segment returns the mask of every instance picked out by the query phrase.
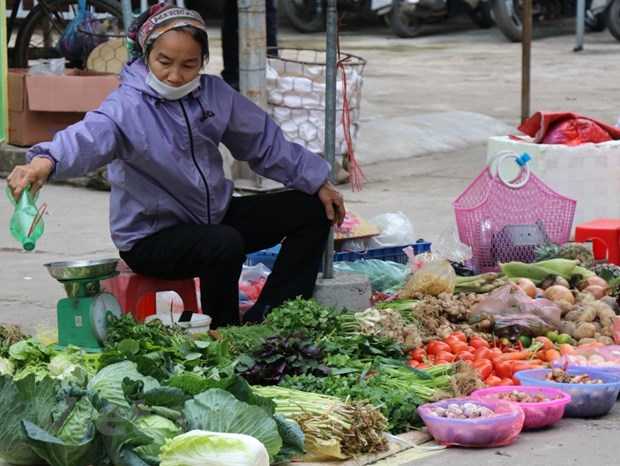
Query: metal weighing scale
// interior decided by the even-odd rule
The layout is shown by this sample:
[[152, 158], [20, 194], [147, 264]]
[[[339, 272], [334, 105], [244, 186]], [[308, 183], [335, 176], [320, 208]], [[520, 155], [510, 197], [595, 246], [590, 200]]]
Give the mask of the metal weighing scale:
[[122, 315], [120, 304], [111, 293], [101, 291], [99, 281], [119, 275], [115, 268], [119, 259], [102, 259], [98, 260], [59, 262], [44, 264], [51, 276], [63, 284], [69, 296], [61, 299], [57, 304], [58, 341], [57, 348], [61, 349], [71, 345], [78, 346], [88, 352], [102, 352], [107, 334], [107, 330], [113, 319]]

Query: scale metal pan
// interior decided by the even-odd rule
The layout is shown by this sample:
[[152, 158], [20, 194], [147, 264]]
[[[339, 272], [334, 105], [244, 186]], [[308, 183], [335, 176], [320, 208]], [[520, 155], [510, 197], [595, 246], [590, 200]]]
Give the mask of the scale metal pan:
[[51, 276], [58, 280], [75, 280], [101, 277], [112, 273], [116, 270], [116, 266], [120, 259], [98, 259], [96, 260], [86, 260], [76, 261], [54, 262], [44, 264]]

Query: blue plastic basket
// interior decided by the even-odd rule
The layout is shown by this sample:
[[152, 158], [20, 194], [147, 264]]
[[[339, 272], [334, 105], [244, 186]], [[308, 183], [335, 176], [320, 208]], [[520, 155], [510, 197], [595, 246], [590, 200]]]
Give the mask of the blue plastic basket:
[[[410, 245], [397, 246], [371, 249], [359, 251], [344, 251], [334, 253], [334, 262], [343, 261], [347, 261], [351, 262], [362, 259], [373, 259], [396, 262], [402, 264], [406, 264], [408, 260], [407, 255], [402, 250], [408, 246], [412, 246], [414, 254], [418, 254], [431, 251], [431, 242], [418, 242]], [[280, 249], [280, 244], [275, 247], [247, 255], [246, 264], [250, 266], [262, 263], [271, 270], [272, 270], [278, 253]]]

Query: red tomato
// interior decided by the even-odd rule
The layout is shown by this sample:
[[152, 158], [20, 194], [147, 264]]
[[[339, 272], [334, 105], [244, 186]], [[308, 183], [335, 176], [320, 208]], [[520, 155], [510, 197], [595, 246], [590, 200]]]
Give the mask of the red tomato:
[[484, 380], [490, 375], [493, 370], [493, 367], [491, 361], [484, 359], [474, 360], [474, 368], [482, 380]]
[[501, 378], [495, 375], [491, 375], [484, 379], [484, 384], [488, 387], [494, 387], [500, 385], [500, 384], [502, 380]]
[[467, 336], [461, 331], [455, 331], [451, 333], [450, 336], [455, 336], [462, 342], [468, 343], [467, 342]]
[[468, 347], [469, 346], [465, 343], [461, 341], [458, 341], [454, 343], [450, 345], [450, 346], [452, 353], [456, 354], [462, 351], [467, 351]]
[[418, 367], [420, 363], [416, 360], [412, 359], [408, 361], [407, 360], [407, 365], [413, 367]]
[[474, 355], [474, 359], [475, 361], [481, 359], [483, 359], [490, 360], [493, 355], [492, 351], [487, 347], [480, 347], [475, 351]]
[[451, 347], [456, 343], [462, 343], [456, 336], [450, 335], [444, 339], [443, 342], [447, 344]]
[[443, 361], [450, 362], [454, 361], [455, 357], [456, 356], [452, 353], [448, 351], [441, 351], [436, 355], [437, 361]]
[[477, 349], [478, 348], [482, 346], [489, 348], [490, 346], [488, 342], [484, 339], [481, 337], [475, 336], [470, 339], [469, 344], [471, 346], [472, 346]]
[[509, 386], [514, 385], [512, 378], [502, 378], [500, 384], [498, 385], [503, 386]]
[[427, 353], [430, 354], [436, 355], [440, 352], [445, 351], [449, 352], [451, 350], [450, 349], [449, 345], [441, 341], [435, 340], [428, 343], [427, 348]]
[[497, 376], [503, 379], [512, 377], [514, 370], [512, 364], [507, 361], [499, 361], [495, 364], [494, 369]]
[[423, 348], [417, 348], [413, 350], [411, 357], [411, 359], [421, 363], [422, 362], [424, 362], [424, 360], [427, 356], [427, 351]]
[[474, 361], [474, 355], [468, 351], [459, 351], [455, 356], [455, 360], [459, 360]]
[[430, 367], [430, 364], [424, 363], [420, 363], [415, 367], [418, 369], [424, 369]]

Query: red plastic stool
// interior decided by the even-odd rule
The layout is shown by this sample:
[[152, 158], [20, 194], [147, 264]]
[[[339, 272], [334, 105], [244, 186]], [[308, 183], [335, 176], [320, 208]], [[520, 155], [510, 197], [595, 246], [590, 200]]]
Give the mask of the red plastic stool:
[[142, 322], [148, 316], [156, 313], [156, 306], [155, 293], [163, 291], [174, 291], [180, 296], [183, 302], [183, 309], [200, 312], [197, 300], [195, 279], [171, 280], [166, 280], [136, 273], [134, 273], [122, 259], [118, 264], [116, 269], [120, 274], [116, 277], [101, 281], [101, 287], [115, 296], [119, 303], [123, 313], [131, 313], [136, 320]]
[[606, 259], [609, 262], [620, 266], [620, 219], [597, 219], [576, 226], [574, 240], [577, 242], [584, 242], [589, 240], [593, 240], [593, 252], [595, 259]]

